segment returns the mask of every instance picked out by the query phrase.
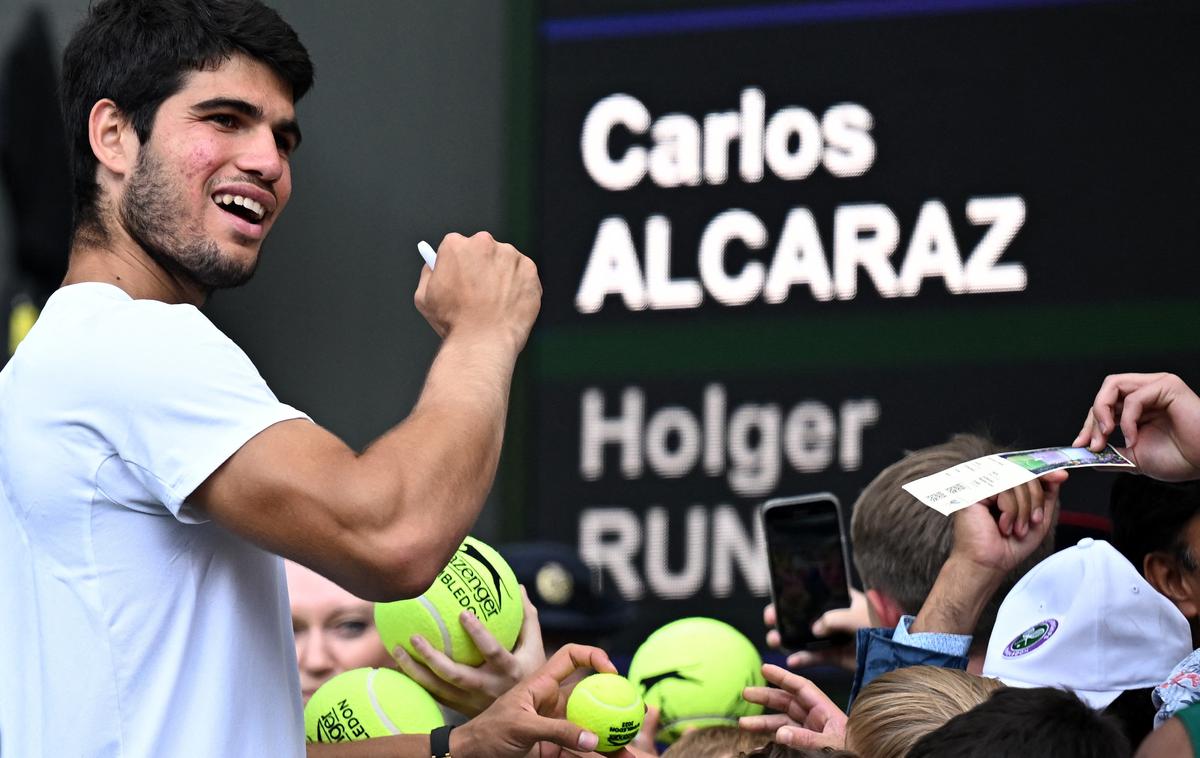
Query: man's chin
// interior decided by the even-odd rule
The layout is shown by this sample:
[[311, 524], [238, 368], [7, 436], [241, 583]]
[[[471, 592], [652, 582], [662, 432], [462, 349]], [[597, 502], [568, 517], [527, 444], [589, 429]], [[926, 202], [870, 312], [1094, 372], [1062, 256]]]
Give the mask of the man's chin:
[[242, 286], [251, 280], [257, 269], [261, 256], [262, 240], [244, 238], [236, 234], [233, 243], [221, 245], [219, 256], [205, 256], [197, 260], [189, 261], [189, 273], [195, 281], [210, 290], [230, 289]]
[[244, 247], [233, 251], [210, 251], [208, 255], [177, 258], [172, 261], [177, 270], [209, 293], [216, 290], [238, 288], [251, 280], [257, 268], [259, 259], [258, 250], [248, 251]]
[[232, 265], [210, 266], [197, 271], [188, 272], [194, 280], [209, 291], [236, 288], [242, 286], [251, 280], [257, 268], [258, 257], [255, 257], [251, 262]]

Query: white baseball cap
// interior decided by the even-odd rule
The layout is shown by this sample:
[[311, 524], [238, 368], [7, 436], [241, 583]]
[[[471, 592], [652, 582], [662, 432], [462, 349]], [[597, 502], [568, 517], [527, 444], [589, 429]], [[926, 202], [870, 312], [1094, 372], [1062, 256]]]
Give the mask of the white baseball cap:
[[1153, 687], [1167, 678], [1175, 665], [1192, 652], [1190, 624], [1174, 604], [1145, 581], [1138, 571], [1106, 541], [1085, 538], [1073, 547], [1057, 552], [1038, 564], [1016, 583], [1001, 605], [988, 647], [982, 674], [1016, 687], [1054, 687], [1071, 689], [1094, 709], [1103, 709], [1125, 690]]

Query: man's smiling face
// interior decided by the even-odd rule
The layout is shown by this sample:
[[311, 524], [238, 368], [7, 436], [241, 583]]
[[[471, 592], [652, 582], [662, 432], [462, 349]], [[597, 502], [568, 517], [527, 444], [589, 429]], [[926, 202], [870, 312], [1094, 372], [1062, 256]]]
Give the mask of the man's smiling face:
[[291, 195], [290, 155], [300, 140], [290, 89], [269, 66], [243, 55], [236, 55], [215, 69], [190, 72], [178, 92], [164, 100], [157, 112], [149, 140], [140, 147], [136, 164], [126, 179], [119, 203], [119, 220], [132, 239], [170, 272], [188, 277], [207, 290], [238, 286], [248, 280], [255, 270], [262, 242]]

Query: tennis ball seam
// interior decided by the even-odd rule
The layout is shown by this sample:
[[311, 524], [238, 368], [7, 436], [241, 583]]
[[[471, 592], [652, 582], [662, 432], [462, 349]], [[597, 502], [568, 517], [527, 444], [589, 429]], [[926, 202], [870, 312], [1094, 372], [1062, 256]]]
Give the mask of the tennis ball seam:
[[439, 609], [423, 594], [418, 599], [437, 626], [442, 638], [442, 651], [448, 657], [453, 658], [453, 646], [450, 631]]
[[388, 732], [393, 735], [402, 733], [401, 731], [390, 718], [382, 707], [378, 699], [377, 693], [374, 686], [375, 679], [378, 675], [380, 670], [376, 668], [371, 670], [367, 677], [366, 688], [370, 703], [380, 721]]

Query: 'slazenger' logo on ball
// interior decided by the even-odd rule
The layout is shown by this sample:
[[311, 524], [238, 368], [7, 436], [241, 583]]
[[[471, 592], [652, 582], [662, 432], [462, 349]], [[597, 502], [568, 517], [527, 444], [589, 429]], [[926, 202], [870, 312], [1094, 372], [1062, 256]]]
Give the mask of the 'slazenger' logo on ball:
[[360, 720], [354, 715], [354, 711], [346, 699], [342, 699], [326, 713], [320, 716], [317, 725], [317, 742], [322, 743], [340, 742], [355, 739], [365, 739], [370, 737]]
[[504, 585], [499, 572], [483, 554], [471, 544], [464, 544], [461, 549], [467, 555], [483, 565], [491, 575], [492, 582], [496, 590], [496, 599], [498, 608], [502, 609], [502, 601], [501, 593], [508, 595], [508, 590]]
[[439, 575], [438, 580], [447, 587], [463, 607], [471, 611], [480, 620], [491, 619], [502, 611], [505, 596], [511, 597], [511, 593], [501, 576], [500, 571], [477, 547], [465, 541], [445, 569]]

